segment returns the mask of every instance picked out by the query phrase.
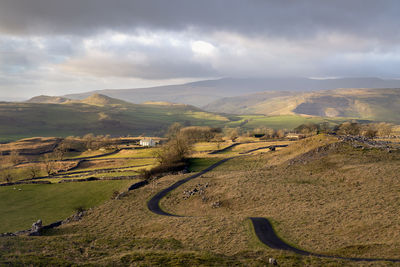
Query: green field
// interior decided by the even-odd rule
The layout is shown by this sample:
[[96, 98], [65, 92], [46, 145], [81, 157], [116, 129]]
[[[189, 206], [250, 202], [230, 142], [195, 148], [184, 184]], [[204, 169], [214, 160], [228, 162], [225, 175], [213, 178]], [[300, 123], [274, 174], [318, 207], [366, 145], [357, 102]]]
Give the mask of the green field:
[[118, 136], [137, 135], [161, 135], [172, 123], [177, 122], [188, 125], [213, 126], [223, 126], [229, 119], [223, 116], [217, 114], [205, 112], [195, 107], [184, 105], [140, 105], [134, 104], [90, 105], [81, 103], [59, 104], [15, 103], [8, 103], [4, 102], [0, 104], [0, 142], [5, 142], [27, 137], [42, 136], [57, 136], [64, 137], [73, 135], [76, 136], [82, 136], [88, 133]]
[[215, 163], [222, 159], [220, 158], [210, 157], [212, 158], [193, 158], [189, 159], [189, 171], [193, 172], [197, 172], [201, 171]]
[[239, 115], [240, 120], [228, 123], [227, 126], [230, 127], [240, 127], [246, 130], [263, 127], [277, 129], [286, 129], [291, 130], [302, 124], [309, 123], [313, 123], [320, 124], [318, 123], [328, 122], [331, 126], [336, 125], [348, 120], [351, 120], [351, 118], [333, 118], [313, 117], [309, 117], [297, 115], [284, 115], [276, 116], [254, 115]]
[[10, 232], [27, 229], [31, 227], [32, 223], [41, 219], [45, 225], [66, 218], [74, 213], [76, 209], [81, 207], [85, 209], [96, 206], [109, 199], [112, 195], [114, 191], [119, 191], [125, 189], [135, 181], [130, 180], [113, 180], [111, 181], [99, 181], [57, 184], [7, 186], [0, 187], [0, 232]]
[[221, 127], [242, 127], [246, 130], [261, 127], [267, 127], [277, 129], [292, 129], [303, 123], [312, 122], [318, 123], [326, 121], [334, 125], [349, 119], [343, 117], [331, 118], [294, 115], [269, 116], [263, 115], [234, 115], [206, 112], [193, 106], [186, 105], [134, 104], [119, 101], [118, 104], [99, 104], [87, 102], [74, 102], [62, 104], [14, 103], [0, 102], [0, 142], [12, 141], [22, 138], [40, 136], [46, 137], [53, 136], [63, 137], [70, 136], [82, 136], [89, 133], [97, 135], [126, 136], [136, 136], [140, 135], [155, 136], [163, 136], [169, 126], [176, 122], [186, 125]]

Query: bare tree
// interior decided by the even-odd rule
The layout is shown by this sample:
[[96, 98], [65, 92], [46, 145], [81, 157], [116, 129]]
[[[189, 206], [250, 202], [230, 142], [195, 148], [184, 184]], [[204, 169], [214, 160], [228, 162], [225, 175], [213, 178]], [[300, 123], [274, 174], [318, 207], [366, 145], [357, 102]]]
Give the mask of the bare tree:
[[359, 123], [355, 122], [343, 122], [338, 128], [338, 129], [337, 133], [343, 135], [359, 135], [360, 133], [361, 127]]
[[192, 145], [190, 141], [187, 137], [181, 134], [178, 134], [172, 139], [166, 143], [160, 148], [156, 151], [156, 156], [161, 165], [168, 165], [176, 163], [183, 162], [190, 152]]
[[168, 128], [166, 136], [169, 139], [171, 139], [177, 136], [180, 131], [183, 127], [180, 123], [176, 122], [174, 123]]
[[393, 130], [393, 124], [382, 122], [383, 123], [379, 123], [376, 125], [377, 133], [380, 136], [390, 136]]
[[47, 153], [44, 157], [44, 169], [48, 176], [52, 175], [56, 173], [55, 162], [52, 160], [50, 158], [48, 154]]
[[29, 175], [31, 179], [35, 179], [34, 178], [38, 177], [38, 176], [40, 172], [40, 168], [36, 166], [31, 166], [29, 169]]
[[377, 125], [373, 124], [362, 125], [361, 135], [366, 137], [369, 138], [374, 138], [377, 134], [376, 126]]
[[0, 176], [2, 179], [4, 181], [8, 183], [12, 182], [12, 176], [10, 171], [11, 170], [7, 168], [2, 170], [1, 169]]

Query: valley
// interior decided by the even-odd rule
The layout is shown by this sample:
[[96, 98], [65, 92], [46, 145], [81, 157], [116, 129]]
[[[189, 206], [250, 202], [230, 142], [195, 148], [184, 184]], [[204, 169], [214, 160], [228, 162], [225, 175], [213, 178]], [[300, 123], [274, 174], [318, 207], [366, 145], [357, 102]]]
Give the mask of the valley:
[[[393, 234], [399, 228], [397, 214], [398, 172], [399, 150], [398, 139], [390, 139], [389, 143], [378, 142], [373, 146], [358, 139], [344, 139], [319, 133], [297, 141], [283, 140], [262, 140], [252, 137], [239, 137], [234, 144], [225, 138], [217, 142], [195, 142], [188, 159], [188, 171], [167, 173], [155, 176], [139, 187], [130, 186], [142, 180], [141, 169], [157, 167], [155, 148], [142, 148], [137, 145], [138, 139], [114, 140], [111, 150], [97, 150], [67, 153], [60, 162], [86, 161], [71, 170], [31, 180], [50, 182], [42, 184], [17, 184], [0, 187], [4, 213], [1, 231], [23, 230], [40, 217], [45, 225], [72, 215], [78, 208], [86, 212], [78, 219], [69, 221], [53, 229], [43, 230], [40, 237], [0, 237], [2, 263], [67, 265], [78, 264], [108, 265], [112, 264], [171, 265], [237, 265], [265, 265], [272, 256], [281, 265], [368, 265], [371, 259], [383, 265], [391, 263], [384, 259], [397, 260], [398, 241]], [[294, 252], [276, 249], [264, 245], [256, 234], [250, 218], [267, 218], [280, 239], [298, 249], [312, 252], [305, 256]], [[159, 214], [152, 213], [152, 199], [169, 186], [175, 188], [159, 199]], [[34, 140], [36, 152], [48, 150], [50, 140]], [[42, 164], [41, 157], [29, 159], [34, 164]], [[24, 145], [16, 143], [7, 146], [19, 147], [20, 151]], [[53, 249], [47, 250], [43, 243], [51, 245]], [[77, 182], [91, 177], [94, 181]], [[350, 258], [360, 258], [356, 262]]]

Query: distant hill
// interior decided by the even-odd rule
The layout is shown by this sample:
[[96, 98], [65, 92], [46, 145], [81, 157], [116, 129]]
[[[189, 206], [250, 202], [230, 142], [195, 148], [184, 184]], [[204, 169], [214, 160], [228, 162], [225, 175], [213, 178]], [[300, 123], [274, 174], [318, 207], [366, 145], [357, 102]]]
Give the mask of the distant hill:
[[400, 89], [339, 89], [325, 91], [297, 93], [291, 92], [266, 92], [241, 96], [220, 99], [205, 106], [204, 109], [213, 112], [222, 112], [234, 114], [253, 114], [276, 115], [301, 114], [306, 115], [328, 117], [351, 117], [363, 119], [400, 123]]
[[[0, 141], [8, 141], [26, 137], [41, 136], [55, 136], [84, 135], [88, 133], [119, 136], [147, 134], [145, 135], [161, 135], [173, 122], [179, 122], [184, 125], [198, 125], [221, 126], [230, 121], [228, 117], [204, 111], [196, 107], [188, 105], [168, 105], [164, 103], [140, 104], [134, 104], [96, 94], [81, 101], [65, 101], [58, 104], [38, 103], [22, 103], [0, 102], [0, 124], [7, 127], [0, 127]], [[37, 98], [36, 101], [51, 101], [48, 97]]]
[[90, 105], [112, 105], [114, 104], [119, 105], [130, 104], [130, 103], [104, 95], [96, 93], [93, 94], [81, 100], [73, 100], [69, 98], [64, 97], [50, 96], [43, 95], [34, 97], [26, 101], [26, 103], [31, 103], [52, 104], [64, 104], [69, 103], [67, 104], [76, 103], [82, 103]]
[[325, 90], [341, 88], [400, 88], [400, 80], [385, 80], [377, 78], [349, 78], [327, 79], [322, 80], [305, 78], [248, 78], [244, 79], [230, 78], [225, 78], [216, 80], [208, 80], [178, 85], [161, 86], [148, 88], [132, 89], [114, 89], [100, 90], [79, 94], [73, 94], [67, 95], [64, 97], [79, 100], [86, 98], [95, 93], [102, 94], [107, 96], [137, 104], [150, 101], [164, 101], [176, 103], [182, 103], [201, 107], [224, 97], [231, 97], [266, 91], [308, 91]]
[[26, 101], [28, 103], [39, 103], [58, 104], [65, 103], [72, 100], [65, 97], [51, 96], [41, 95], [32, 98]]
[[125, 105], [130, 103], [118, 99], [112, 98], [108, 96], [96, 93], [80, 101], [82, 103], [92, 105], [101, 105], [99, 106], [106, 105]]

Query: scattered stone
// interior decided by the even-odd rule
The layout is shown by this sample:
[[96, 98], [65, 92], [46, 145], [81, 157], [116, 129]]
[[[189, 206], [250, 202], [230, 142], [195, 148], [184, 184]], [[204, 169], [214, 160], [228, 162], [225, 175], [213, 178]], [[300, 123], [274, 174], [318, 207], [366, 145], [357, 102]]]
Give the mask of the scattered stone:
[[269, 258], [269, 259], [268, 263], [272, 265], [277, 265], [277, 262], [275, 258]]
[[[205, 192], [205, 189], [210, 185], [207, 183], [203, 184], [205, 185], [199, 184], [197, 184], [196, 187], [191, 190], [187, 190], [183, 191], [183, 199], [187, 199], [196, 194], [198, 194], [204, 196]], [[202, 197], [202, 200], [204, 201], [205, 197]]]
[[1, 237], [16, 236], [16, 234], [8, 232], [6, 233], [4, 233], [0, 234], [0, 238]]
[[389, 146], [390, 142], [388, 141], [377, 141], [361, 136], [353, 136], [347, 135], [345, 136], [338, 136], [339, 140], [351, 143], [352, 146], [356, 148], [360, 148], [365, 149], [365, 146], [372, 148], [390, 148]]
[[71, 222], [75, 222], [81, 220], [87, 213], [87, 212], [85, 209], [84, 211], [80, 211], [71, 216], [66, 219], [62, 221], [62, 224], [70, 223]]
[[40, 234], [40, 232], [43, 226], [42, 224], [42, 220], [39, 219], [38, 221], [32, 224], [32, 227], [29, 235], [32, 236], [39, 236]]
[[213, 202], [211, 205], [212, 208], [217, 208], [221, 207], [221, 203], [222, 205], [221, 201], [215, 201], [217, 202]]

